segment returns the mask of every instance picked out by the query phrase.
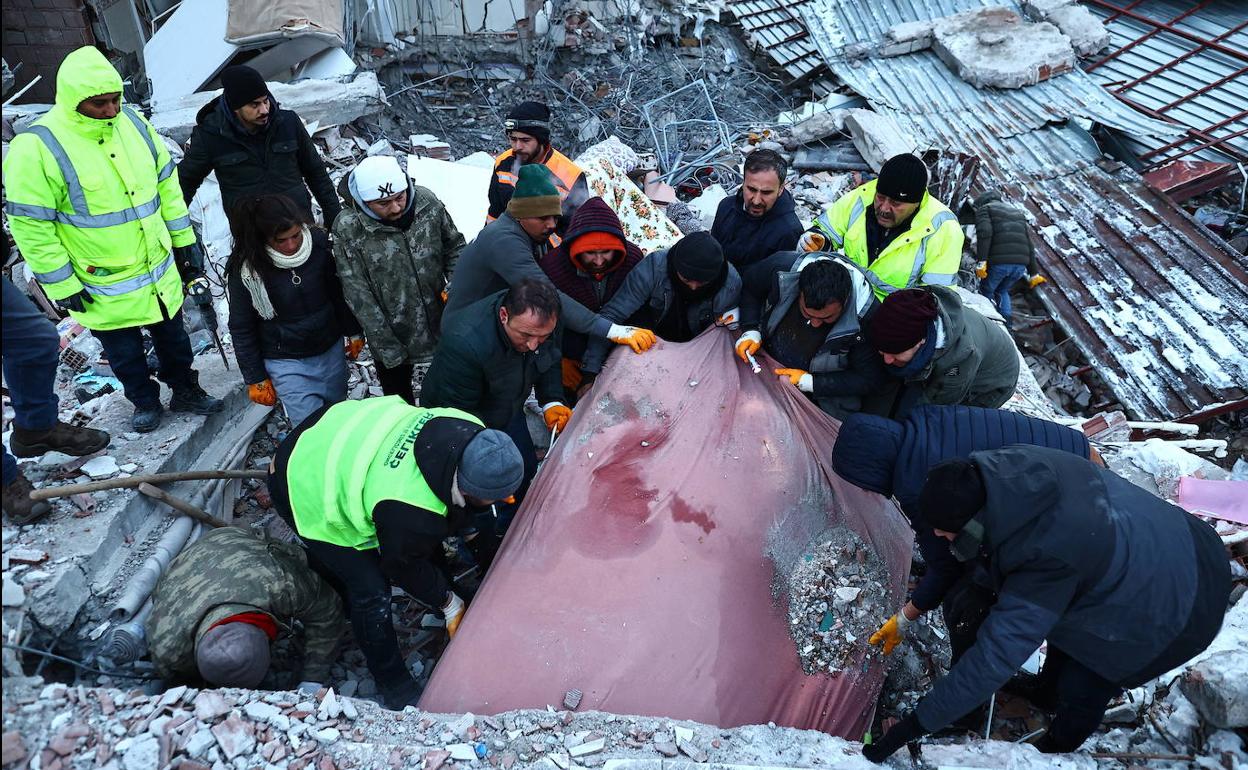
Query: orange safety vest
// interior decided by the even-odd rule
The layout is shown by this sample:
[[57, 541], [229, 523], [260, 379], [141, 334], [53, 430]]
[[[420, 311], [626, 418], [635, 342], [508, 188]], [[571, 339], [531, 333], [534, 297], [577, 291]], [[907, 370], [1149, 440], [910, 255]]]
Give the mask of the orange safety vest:
[[[552, 147], [543, 163], [551, 172], [561, 200], [566, 200], [578, 178], [584, 173], [574, 162]], [[509, 149], [497, 156], [494, 169], [497, 180], [500, 184], [512, 187], [516, 185], [518, 175], [511, 170], [514, 151]], [[552, 233], [550, 240], [551, 247], [557, 247], [562, 239]], [[487, 224], [497, 219], [487, 213]]]

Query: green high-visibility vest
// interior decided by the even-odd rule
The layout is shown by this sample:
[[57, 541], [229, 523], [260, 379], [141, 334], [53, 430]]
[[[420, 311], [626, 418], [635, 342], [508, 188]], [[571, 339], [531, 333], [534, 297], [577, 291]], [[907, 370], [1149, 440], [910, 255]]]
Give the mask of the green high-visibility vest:
[[329, 408], [317, 423], [297, 437], [286, 471], [290, 502], [298, 534], [304, 538], [362, 550], [378, 547], [376, 528], [371, 516], [375, 505], [384, 500], [398, 501], [446, 516], [447, 506], [432, 491], [418, 468], [412, 452], [418, 435], [426, 424], [437, 417], [453, 417], [482, 425], [481, 421], [466, 412], [450, 408], [425, 409], [411, 406], [396, 396], [342, 402]]

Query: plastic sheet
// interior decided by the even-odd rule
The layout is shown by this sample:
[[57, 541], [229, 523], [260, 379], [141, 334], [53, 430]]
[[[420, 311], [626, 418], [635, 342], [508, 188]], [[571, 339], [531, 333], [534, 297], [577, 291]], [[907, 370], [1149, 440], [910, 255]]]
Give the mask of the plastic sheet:
[[713, 328], [687, 344], [660, 343], [643, 356], [618, 348], [588, 399], [583, 400], [532, 487], [480, 592], [434, 673], [419, 707], [428, 711], [487, 713], [561, 705], [565, 691], [575, 688], [585, 693], [579, 709], [689, 719], [725, 727], [772, 722], [858, 739], [868, 726], [885, 671], [879, 661], [862, 666], [863, 652], [844, 675], [804, 675], [786, 625], [785, 608], [772, 598], [774, 567], [765, 554], [770, 536], [810, 526], [809, 516], [793, 516], [816, 505], [828, 523], [848, 525], [886, 561], [894, 595], [901, 596], [908, 571], [913, 533], [892, 503], [840, 481], [828, 463], [838, 425], [793, 388], [769, 374], [773, 361], [758, 376], [734, 357], [729, 333]]

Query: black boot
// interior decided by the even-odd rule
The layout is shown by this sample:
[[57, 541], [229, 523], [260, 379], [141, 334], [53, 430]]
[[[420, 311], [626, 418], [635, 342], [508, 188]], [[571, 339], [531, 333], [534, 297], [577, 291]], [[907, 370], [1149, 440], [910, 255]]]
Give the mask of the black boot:
[[17, 525], [22, 525], [30, 523], [46, 515], [52, 509], [47, 501], [34, 501], [29, 497], [34, 488], [19, 469], [13, 481], [3, 487], [3, 511], [9, 518], [11, 522]]
[[206, 415], [222, 411], [224, 401], [212, 397], [198, 385], [198, 372], [191, 371], [187, 384], [174, 389], [169, 406], [170, 411], [177, 412], [188, 412], [201, 415]]
[[154, 431], [161, 424], [163, 413], [163, 409], [158, 402], [155, 406], [143, 407], [136, 406], [132, 418], [132, 426], [135, 431], [141, 433], [146, 433]]
[[83, 456], [92, 454], [101, 450], [108, 446], [111, 436], [106, 432], [90, 428], [76, 426], [58, 421], [52, 428], [45, 430], [30, 430], [14, 426], [10, 442], [12, 453], [18, 457], [35, 457], [50, 451], [56, 451], [75, 456]]

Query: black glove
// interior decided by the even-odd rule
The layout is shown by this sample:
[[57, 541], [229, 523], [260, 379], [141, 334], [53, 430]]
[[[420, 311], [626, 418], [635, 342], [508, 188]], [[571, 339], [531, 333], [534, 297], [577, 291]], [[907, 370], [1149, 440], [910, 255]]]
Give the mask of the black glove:
[[85, 312], [85, 305], [93, 303], [95, 299], [84, 289], [73, 295], [56, 301], [56, 305], [63, 311], [70, 311], [80, 313]]
[[184, 292], [185, 296], [191, 299], [197, 306], [203, 307], [212, 305], [212, 297], [209, 283], [206, 277], [202, 273], [197, 277], [193, 278], [184, 284]]
[[881, 763], [903, 746], [923, 736], [925, 732], [912, 712], [896, 724], [878, 741], [863, 746], [863, 757], [874, 763]]
[[203, 266], [203, 254], [198, 242], [189, 245], [174, 248], [175, 262], [179, 273], [184, 283], [189, 283], [204, 275]]

